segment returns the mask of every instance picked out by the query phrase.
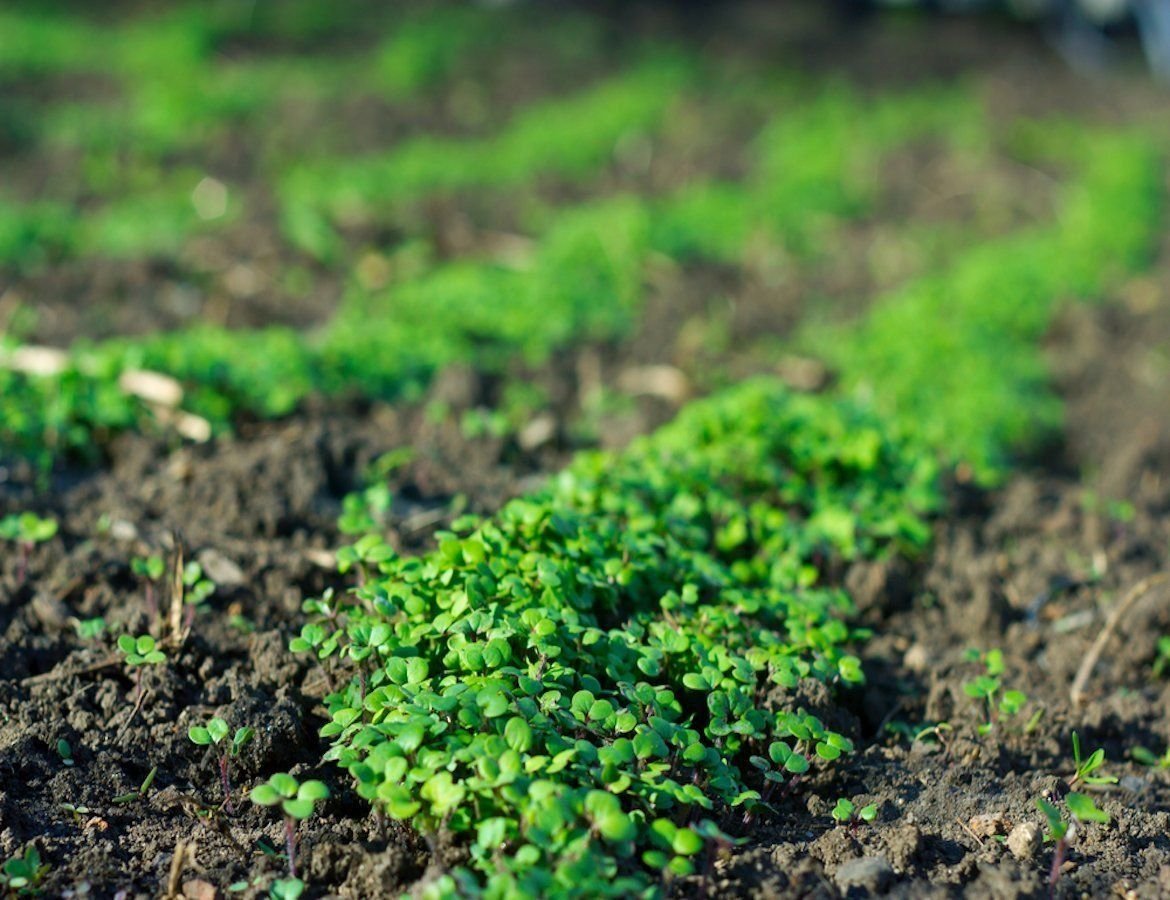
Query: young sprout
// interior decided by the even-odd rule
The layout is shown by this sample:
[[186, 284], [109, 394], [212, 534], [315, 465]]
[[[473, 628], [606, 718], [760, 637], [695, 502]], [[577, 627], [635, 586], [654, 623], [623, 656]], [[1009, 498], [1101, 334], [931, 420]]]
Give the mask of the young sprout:
[[220, 746], [229, 733], [229, 727], [222, 718], [214, 717], [203, 726], [192, 726], [188, 731], [189, 739], [198, 746], [215, 746], [218, 751], [218, 762], [221, 784], [224, 795], [224, 809], [229, 815], [234, 814], [232, 799], [232, 789], [229, 772], [229, 761], [231, 757], [238, 757], [242, 749], [255, 735], [255, 729], [246, 726], [238, 728], [232, 738], [230, 743], [224, 747]]
[[870, 804], [859, 808], [851, 801], [845, 798], [840, 798], [831, 813], [832, 817], [840, 824], [849, 826], [851, 832], [855, 833], [862, 822], [870, 823], [875, 820], [878, 810], [877, 804]]
[[1153, 674], [1155, 678], [1160, 678], [1167, 670], [1170, 665], [1170, 635], [1165, 635], [1158, 638], [1156, 645], [1156, 656], [1152, 668]]
[[353, 544], [340, 547], [336, 555], [337, 567], [339, 574], [346, 574], [352, 567], [357, 569], [359, 585], [364, 585], [368, 579], [379, 570], [379, 565], [393, 559], [395, 554], [392, 548], [377, 534], [366, 534]]
[[254, 803], [264, 806], [280, 806], [283, 816], [290, 880], [297, 880], [295, 857], [296, 847], [296, 822], [311, 817], [317, 803], [330, 797], [328, 789], [321, 781], [311, 780], [301, 783], [288, 773], [277, 773], [269, 778], [267, 782], [252, 789], [250, 796]]
[[1073, 748], [1075, 771], [1069, 786], [1075, 786], [1079, 783], [1086, 785], [1095, 785], [1114, 784], [1118, 782], [1118, 777], [1102, 774], [1098, 775], [1093, 774], [1105, 764], [1105, 752], [1100, 747], [1086, 758], [1082, 758], [1080, 741], [1077, 732], [1073, 731], [1071, 735]]
[[126, 664], [136, 672], [136, 704], [142, 699], [142, 673], [144, 668], [149, 665], [160, 665], [165, 663], [166, 657], [153, 637], [149, 635], [132, 636], [125, 633], [119, 637], [117, 644], [119, 650], [124, 654]]
[[1075, 825], [1090, 822], [1107, 824], [1110, 820], [1109, 815], [1097, 807], [1091, 798], [1084, 794], [1072, 792], [1067, 797], [1065, 802], [1071, 817], [1071, 822], [1064, 821], [1058, 808], [1042, 798], [1036, 801], [1038, 807], [1045, 817], [1048, 828], [1045, 841], [1055, 843], [1054, 854], [1049, 876], [1049, 884], [1050, 892], [1054, 892], [1060, 877], [1069, 846], [1075, 835]]
[[197, 612], [204, 612], [207, 608], [205, 602], [214, 592], [216, 588], [215, 583], [204, 577], [202, 566], [197, 561], [189, 561], [184, 568], [182, 575], [182, 581], [184, 588], [184, 594], [183, 598], [185, 607], [183, 627], [188, 632], [192, 625]]
[[84, 640], [96, 640], [101, 638], [107, 627], [107, 623], [103, 617], [100, 616], [92, 618], [79, 620], [74, 618], [69, 620], [75, 629], [79, 639]]
[[50, 540], [58, 532], [58, 523], [52, 518], [41, 518], [30, 512], [12, 514], [0, 519], [0, 537], [17, 542], [20, 549], [20, 557], [17, 572], [17, 581], [21, 584], [25, 583], [31, 552], [37, 544]]
[[64, 765], [70, 768], [75, 763], [71, 747], [68, 741], [64, 739], [59, 739], [56, 743], [56, 750]]
[[28, 846], [22, 855], [7, 860], [0, 869], [0, 887], [9, 895], [32, 895], [40, 892], [39, 885], [49, 870], [49, 865], [42, 862], [39, 851], [34, 846]]
[[165, 563], [162, 557], [158, 555], [152, 555], [145, 557], [136, 557], [131, 560], [131, 571], [145, 581], [145, 604], [148, 617], [151, 621], [157, 619], [159, 612], [156, 590], [156, 585], [165, 573]]
[[145, 798], [151, 787], [157, 774], [158, 767], [154, 766], [150, 770], [137, 790], [133, 791], [114, 797], [112, 802], [122, 805], [133, 803]]
[[1170, 769], [1170, 747], [1169, 745], [1160, 757], [1146, 747], [1140, 746], [1136, 746], [1131, 749], [1130, 754], [1134, 761], [1142, 765], [1154, 768]]

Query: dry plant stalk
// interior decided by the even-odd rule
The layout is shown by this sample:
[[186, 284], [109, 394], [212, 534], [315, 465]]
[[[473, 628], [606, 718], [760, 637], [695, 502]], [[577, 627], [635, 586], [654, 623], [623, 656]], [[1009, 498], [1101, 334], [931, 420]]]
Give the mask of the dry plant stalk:
[[1086, 654], [1078, 670], [1070, 691], [1070, 699], [1074, 706], [1078, 706], [1083, 702], [1086, 685], [1109, 640], [1117, 629], [1121, 621], [1140, 599], [1157, 587], [1170, 581], [1170, 572], [1161, 572], [1146, 577], [1133, 586], [1111, 611], [1105, 625]]

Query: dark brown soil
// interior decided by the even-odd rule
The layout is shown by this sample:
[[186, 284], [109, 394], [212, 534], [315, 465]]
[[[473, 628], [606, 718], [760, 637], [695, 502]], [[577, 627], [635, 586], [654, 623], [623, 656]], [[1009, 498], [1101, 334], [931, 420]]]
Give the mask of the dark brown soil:
[[[404, 552], [424, 550], [434, 530], [459, 511], [490, 512], [555, 469], [581, 444], [618, 445], [666, 419], [692, 394], [776, 362], [762, 347], [809, 315], [854, 316], [867, 298], [946, 258], [926, 251], [907, 223], [970, 227], [984, 189], [1010, 197], [1004, 216], [982, 224], [988, 234], [1047, 216], [1050, 191], [1043, 178], [1001, 159], [990, 170], [963, 174], [940, 148], [922, 144], [894, 159], [877, 210], [835, 235], [843, 251], [773, 271], [706, 266], [653, 272], [645, 324], [621, 345], [575, 348], [542, 368], [508, 373], [540, 385], [550, 402], [507, 438], [470, 438], [458, 424], [461, 412], [498, 405], [505, 379], [455, 369], [443, 374], [420, 404], [311, 403], [284, 422], [243, 424], [236, 435], [178, 449], [158, 439], [130, 435], [114, 442], [102, 470], [59, 472], [50, 490], [39, 490], [18, 467], [0, 470], [0, 514], [29, 508], [59, 517], [62, 533], [23, 564], [15, 553], [0, 558], [0, 860], [33, 841], [51, 866], [48, 895], [113, 897], [214, 896], [209, 889], [282, 871], [258, 842], [280, 848], [279, 823], [247, 803], [231, 818], [209, 814], [220, 799], [213, 758], [186, 739], [187, 726], [216, 713], [259, 732], [232, 770], [239, 787], [282, 769], [326, 780], [334, 796], [302, 832], [303, 871], [319, 895], [378, 897], [411, 888], [433, 863], [432, 849], [408, 829], [378, 822], [321, 755], [319, 698], [327, 690], [323, 673], [285, 650], [305, 600], [340, 582], [330, 564], [341, 500], [380, 454], [407, 447], [411, 458], [392, 472], [391, 542]], [[1166, 564], [1170, 546], [1170, 409], [1163, 390], [1170, 367], [1169, 247], [1153, 273], [1130, 283], [1103, 307], [1071, 309], [1049, 338], [1053, 369], [1069, 404], [1066, 442], [992, 494], [955, 486], [957, 515], [937, 524], [935, 549], [917, 565], [859, 565], [848, 582], [875, 637], [864, 650], [869, 684], [838, 709], [812, 689], [802, 703], [822, 707], [855, 736], [860, 753], [786, 797], [776, 818], [752, 826], [750, 843], [680, 889], [695, 896], [1046, 896], [1051, 847], [1022, 846], [1019, 859], [1004, 840], [1017, 826], [1042, 820], [1034, 801], [1067, 793], [1072, 770], [1070, 731], [1078, 730], [1087, 749], [1103, 747], [1120, 784], [1096, 796], [1114, 820], [1079, 833], [1055, 892], [1061, 896], [1165, 896], [1170, 890], [1170, 775], [1130, 761], [1134, 746], [1162, 754], [1170, 740], [1167, 683], [1151, 674], [1156, 637], [1170, 631], [1167, 591], [1139, 602], [1111, 641], [1079, 708], [1068, 698], [1072, 680], [1112, 601]], [[82, 641], [73, 622], [100, 615], [137, 633], [151, 625], [144, 583], [129, 570], [132, 556], [180, 547], [219, 584], [208, 611], [165, 667], [146, 673], [140, 705], [132, 676], [112, 661], [108, 641]], [[187, 272], [101, 262], [45, 271], [39, 284], [63, 286], [78, 314], [45, 321], [41, 335], [63, 342], [95, 333], [84, 304], [96, 300], [160, 326], [208, 316], [207, 296]], [[1030, 43], [1012, 35], [1008, 53], [979, 78], [986, 97], [1005, 120], [1023, 108], [1101, 108], [1107, 89], [1074, 80]], [[969, 648], [1004, 651], [1006, 686], [1029, 694], [1025, 712], [979, 735], [985, 714], [961, 687], [980, 672], [965, 656]], [[810, 60], [847, 61], [854, 73], [900, 83], [914, 76], [879, 34], [846, 52], [814, 42], [803, 49]], [[971, 31], [950, 22], [923, 65], [928, 76], [983, 60]], [[269, 322], [280, 295], [262, 292], [235, 297], [228, 324]], [[829, 813], [837, 796], [879, 804], [877, 820], [854, 829], [835, 825]], [[324, 290], [281, 314], [298, 326], [327, 317], [337, 293]], [[832, 375], [789, 359], [781, 369], [809, 388]], [[156, 766], [154, 785], [142, 800], [118, 805], [112, 798], [134, 791]], [[935, 737], [908, 741], [906, 730], [943, 722]], [[282, 250], [249, 251], [277, 272]], [[1045, 106], [1019, 87], [1021, 77], [1050, 95]], [[741, 28], [761, 41], [758, 9]], [[73, 748], [70, 767], [56, 751], [62, 738]]]

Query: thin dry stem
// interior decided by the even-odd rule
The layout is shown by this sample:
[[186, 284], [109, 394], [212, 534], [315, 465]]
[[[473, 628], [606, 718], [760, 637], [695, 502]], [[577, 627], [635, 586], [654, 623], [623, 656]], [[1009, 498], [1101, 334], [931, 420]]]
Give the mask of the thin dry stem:
[[1087, 683], [1109, 640], [1116, 631], [1121, 621], [1140, 599], [1153, 589], [1170, 581], [1170, 572], [1160, 572], [1147, 577], [1136, 583], [1111, 611], [1105, 625], [1085, 656], [1074, 680], [1070, 692], [1070, 699], [1074, 706], [1079, 706], [1083, 701]]

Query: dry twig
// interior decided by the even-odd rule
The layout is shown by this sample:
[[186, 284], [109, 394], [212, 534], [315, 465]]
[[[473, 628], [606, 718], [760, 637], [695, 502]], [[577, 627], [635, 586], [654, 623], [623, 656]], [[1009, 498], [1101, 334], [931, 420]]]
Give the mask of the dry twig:
[[1105, 625], [1085, 656], [1074, 680], [1070, 692], [1070, 699], [1074, 706], [1079, 706], [1083, 700], [1086, 685], [1108, 641], [1117, 629], [1121, 621], [1137, 602], [1154, 588], [1170, 581], [1170, 572], [1161, 572], [1147, 577], [1136, 583], [1111, 611]]

